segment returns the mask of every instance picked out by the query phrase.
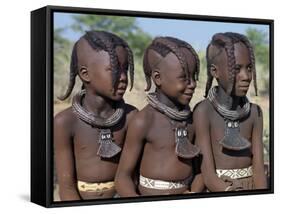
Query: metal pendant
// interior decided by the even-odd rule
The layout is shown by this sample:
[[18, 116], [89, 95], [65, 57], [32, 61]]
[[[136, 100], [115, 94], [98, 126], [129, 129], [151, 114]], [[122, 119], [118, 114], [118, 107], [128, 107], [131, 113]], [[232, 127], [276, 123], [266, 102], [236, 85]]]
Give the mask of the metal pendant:
[[191, 143], [188, 138], [188, 134], [187, 129], [182, 127], [177, 127], [179, 128], [175, 128], [175, 138], [176, 144], [175, 151], [178, 156], [184, 158], [192, 158], [199, 154], [200, 151], [198, 147], [192, 144]]
[[225, 135], [223, 139], [220, 142], [224, 148], [232, 150], [241, 150], [249, 148], [251, 145], [251, 144], [247, 139], [243, 138], [240, 134], [240, 130], [239, 121], [233, 121], [226, 119], [225, 120]]
[[121, 150], [121, 148], [112, 141], [114, 141], [113, 138], [112, 133], [110, 129], [101, 129], [99, 136], [99, 147], [97, 153], [100, 157], [106, 158], [110, 158], [118, 154]]

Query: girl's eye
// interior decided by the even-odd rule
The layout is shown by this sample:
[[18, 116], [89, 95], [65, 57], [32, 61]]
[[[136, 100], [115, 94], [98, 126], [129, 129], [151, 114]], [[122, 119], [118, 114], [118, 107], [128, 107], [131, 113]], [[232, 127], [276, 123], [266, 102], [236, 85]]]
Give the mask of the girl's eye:
[[235, 66], [235, 70], [237, 70], [241, 68], [239, 67], [241, 66], [237, 65]]
[[250, 73], [252, 70], [252, 66], [251, 65], [247, 67], [247, 69]]
[[195, 82], [196, 79], [196, 75], [197, 74], [193, 73], [192, 78]]
[[239, 73], [240, 71], [240, 66], [235, 66], [234, 69], [236, 73]]
[[186, 75], [184, 75], [179, 77], [181, 78], [179, 79], [186, 80]]

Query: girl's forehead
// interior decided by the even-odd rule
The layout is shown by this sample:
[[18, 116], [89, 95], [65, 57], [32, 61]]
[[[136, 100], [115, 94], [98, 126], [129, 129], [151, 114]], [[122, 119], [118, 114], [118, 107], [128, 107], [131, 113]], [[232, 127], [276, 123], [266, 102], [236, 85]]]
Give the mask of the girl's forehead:
[[189, 70], [191, 70], [195, 69], [196, 65], [196, 59], [194, 55], [193, 55], [191, 51], [186, 48], [181, 48], [181, 50], [185, 58], [185, 62], [186, 62], [189, 68]]
[[127, 59], [128, 57], [128, 51], [122, 46], [116, 46], [115, 49], [116, 54], [119, 60], [123, 60], [123, 61]]
[[[85, 64], [83, 65], [92, 64], [96, 64], [102, 65], [100, 64], [109, 65], [110, 63], [110, 53], [104, 50], [96, 50], [84, 39], [82, 39], [78, 42], [77, 47], [77, 55], [79, 64]], [[116, 56], [119, 60], [124, 61], [126, 60], [128, 55], [127, 51], [124, 47], [120, 46], [116, 46], [114, 52], [113, 50], [112, 54], [116, 54]]]
[[178, 58], [177, 57], [173, 52], [168, 53], [165, 57], [162, 58], [162, 59], [159, 65], [160, 65], [160, 69], [161, 67], [164, 68], [176, 68], [181, 67], [181, 65]]
[[234, 46], [234, 50], [235, 58], [238, 58], [242, 56], [243, 57], [249, 56], [249, 51], [245, 44], [241, 42], [237, 42], [239, 43], [235, 43]]
[[236, 43], [234, 47], [235, 51], [234, 52], [236, 64], [245, 65], [249, 65], [247, 64], [251, 63], [250, 52], [248, 48], [247, 48], [245, 44], [241, 43]]
[[98, 51], [93, 48], [89, 43], [88, 41], [87, 41], [83, 38], [82, 38], [78, 41], [77, 46], [77, 56], [79, 64], [81, 64], [86, 65], [94, 61], [101, 60], [105, 60], [108, 56], [109, 58], [108, 53], [102, 50]]
[[[177, 56], [172, 52], [170, 52], [164, 57], [159, 65], [160, 70], [170, 72], [176, 75], [181, 73], [183, 72], [183, 68], [181, 63]], [[190, 52], [189, 54], [183, 53], [183, 58], [184, 56], [183, 63], [185, 63], [188, 67], [188, 71], [192, 73], [193, 73], [196, 67], [196, 62], [194, 57]]]
[[88, 51], [90, 52], [85, 53], [85, 59], [86, 59], [88, 64], [93, 64], [91, 63], [98, 64], [109, 64], [110, 62], [110, 57], [108, 53], [109, 52], [107, 52], [103, 50], [98, 51], [94, 50], [92, 51]]

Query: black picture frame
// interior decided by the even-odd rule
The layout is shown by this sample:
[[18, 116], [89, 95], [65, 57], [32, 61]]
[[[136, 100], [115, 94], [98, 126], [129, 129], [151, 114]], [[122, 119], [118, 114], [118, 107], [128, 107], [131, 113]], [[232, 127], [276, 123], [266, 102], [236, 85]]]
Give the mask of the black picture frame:
[[[274, 21], [267, 19], [257, 19], [230, 17], [208, 16], [151, 12], [99, 9], [55, 6], [47, 6], [31, 12], [31, 202], [47, 207], [54, 207], [83, 205], [106, 204], [133, 202], [168, 200], [229, 196], [248, 195], [274, 193], [274, 117], [274, 88], [273, 84], [274, 72]], [[270, 70], [269, 85], [270, 89], [269, 94], [269, 137], [270, 141], [269, 148], [270, 155], [269, 157], [270, 171], [269, 188], [265, 190], [256, 190], [236, 192], [197, 193], [188, 195], [156, 196], [151, 196], [132, 198], [119, 198], [81, 201], [69, 201], [55, 202], [53, 199], [53, 187], [54, 183], [53, 179], [54, 173], [53, 146], [53, 115], [54, 111], [53, 106], [53, 68], [54, 64], [53, 59], [53, 36], [54, 32], [53, 21], [55, 12], [105, 15], [109, 15], [158, 18], [184, 20], [205, 21], [235, 23], [242, 23], [263, 24], [269, 26], [269, 72]]]

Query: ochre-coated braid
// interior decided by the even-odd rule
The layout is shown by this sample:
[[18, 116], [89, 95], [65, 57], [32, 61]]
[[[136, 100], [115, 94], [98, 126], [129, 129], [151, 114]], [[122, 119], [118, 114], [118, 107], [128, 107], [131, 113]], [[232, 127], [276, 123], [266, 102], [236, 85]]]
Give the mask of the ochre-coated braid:
[[70, 70], [69, 75], [69, 82], [67, 90], [65, 94], [61, 96], [58, 97], [59, 100], [65, 100], [71, 93], [74, 87], [77, 74], [78, 74], [78, 66], [77, 49], [77, 41], [74, 45], [71, 56]]
[[[128, 66], [130, 78], [130, 83], [131, 85], [130, 90], [132, 89], [134, 81], [134, 60], [132, 51], [126, 42], [114, 34], [108, 32], [102, 31], [87, 31], [83, 37], [95, 51], [99, 51], [103, 50], [109, 53], [110, 60], [110, 64], [112, 68], [112, 83], [114, 87], [119, 76], [120, 76], [121, 72], [116, 52], [116, 47], [119, 46], [125, 48], [128, 54]], [[74, 45], [72, 52], [70, 67], [69, 82], [67, 90], [64, 96], [58, 97], [60, 100], [64, 100], [69, 97], [74, 87], [75, 83], [75, 79], [78, 73], [78, 69], [77, 46], [77, 41]], [[82, 90], [85, 86], [83, 83]]]

